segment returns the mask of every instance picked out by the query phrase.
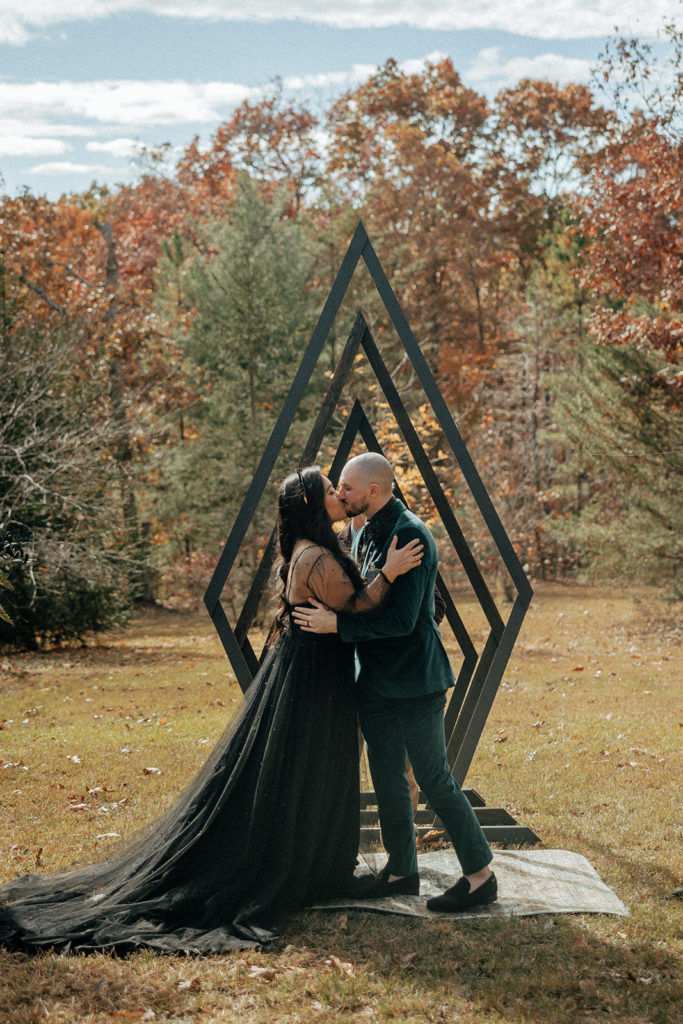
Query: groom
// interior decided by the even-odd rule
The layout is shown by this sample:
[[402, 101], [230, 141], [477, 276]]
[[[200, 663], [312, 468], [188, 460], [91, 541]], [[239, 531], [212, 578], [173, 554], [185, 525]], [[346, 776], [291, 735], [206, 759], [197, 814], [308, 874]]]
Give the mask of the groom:
[[443, 714], [446, 690], [453, 685], [453, 674], [434, 619], [434, 588], [438, 562], [435, 542], [426, 525], [392, 494], [393, 468], [379, 453], [365, 453], [350, 460], [342, 471], [338, 494], [349, 518], [364, 514], [368, 521], [354, 538], [353, 551], [367, 579], [381, 571], [392, 537], [397, 533], [400, 546], [417, 537], [425, 548], [421, 565], [393, 581], [387, 598], [378, 609], [362, 614], [335, 613], [313, 600], [314, 608], [296, 608], [294, 617], [302, 629], [317, 633], [338, 632], [343, 641], [355, 644], [359, 662], [358, 687], [359, 714], [376, 795], [383, 841], [388, 854], [388, 862], [366, 896], [376, 897], [420, 892], [412, 806], [406, 774], [406, 757], [410, 759], [416, 780], [446, 828], [462, 868], [463, 876], [441, 895], [426, 901], [430, 910], [457, 912], [493, 902], [497, 897], [497, 881], [489, 865], [493, 856], [471, 806], [452, 776], [446, 754]]

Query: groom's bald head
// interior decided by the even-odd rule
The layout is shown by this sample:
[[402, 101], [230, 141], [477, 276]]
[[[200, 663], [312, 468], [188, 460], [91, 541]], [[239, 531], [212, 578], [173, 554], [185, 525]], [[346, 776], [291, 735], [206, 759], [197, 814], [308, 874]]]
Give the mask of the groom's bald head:
[[351, 459], [346, 465], [344, 471], [346, 473], [350, 472], [356, 475], [365, 485], [376, 484], [379, 488], [382, 494], [391, 495], [394, 474], [392, 465], [383, 455], [373, 452], [367, 452], [359, 455]]
[[387, 503], [392, 494], [392, 488], [394, 475], [391, 463], [379, 453], [367, 452], [352, 458], [345, 466], [341, 475], [339, 489], [340, 498], [344, 504], [349, 517], [364, 513], [371, 516]]

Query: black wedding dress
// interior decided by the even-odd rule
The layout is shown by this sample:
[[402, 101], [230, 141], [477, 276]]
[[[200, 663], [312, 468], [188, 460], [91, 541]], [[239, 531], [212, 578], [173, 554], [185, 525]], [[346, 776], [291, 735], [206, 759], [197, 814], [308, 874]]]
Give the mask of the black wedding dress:
[[[275, 646], [269, 650], [237, 714], [184, 794], [144, 835], [109, 860], [61, 874], [24, 876], [0, 888], [0, 943], [11, 949], [45, 949], [74, 952], [108, 949], [124, 952], [143, 947], [159, 952], [216, 952], [264, 945], [276, 939], [286, 914], [311, 902], [343, 893], [350, 883], [356, 861], [359, 838], [358, 746], [354, 688], [353, 649], [333, 635], [317, 636], [301, 632], [289, 619]], [[376, 604], [382, 593], [382, 579], [357, 593], [332, 553], [310, 544], [300, 552], [287, 589], [292, 604], [313, 595], [333, 607], [361, 611]]]

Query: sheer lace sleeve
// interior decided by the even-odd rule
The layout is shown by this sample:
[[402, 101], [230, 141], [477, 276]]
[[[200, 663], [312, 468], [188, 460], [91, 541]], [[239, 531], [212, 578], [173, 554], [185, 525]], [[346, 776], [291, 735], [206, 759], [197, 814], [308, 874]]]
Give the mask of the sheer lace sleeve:
[[368, 584], [359, 590], [355, 589], [354, 584], [332, 552], [315, 544], [305, 549], [297, 560], [290, 588], [290, 603], [302, 603], [311, 597], [315, 597], [334, 611], [356, 613], [373, 610], [379, 605], [390, 590], [390, 585], [383, 576], [378, 575]]

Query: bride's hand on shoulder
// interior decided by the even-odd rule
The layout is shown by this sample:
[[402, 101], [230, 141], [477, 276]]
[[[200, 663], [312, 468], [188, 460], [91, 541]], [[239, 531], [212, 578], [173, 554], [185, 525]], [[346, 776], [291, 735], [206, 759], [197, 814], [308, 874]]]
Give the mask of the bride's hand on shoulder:
[[398, 536], [394, 535], [387, 551], [387, 556], [382, 571], [386, 578], [391, 582], [398, 576], [406, 573], [420, 565], [423, 555], [423, 545], [419, 538], [415, 538], [402, 547], [398, 548]]

